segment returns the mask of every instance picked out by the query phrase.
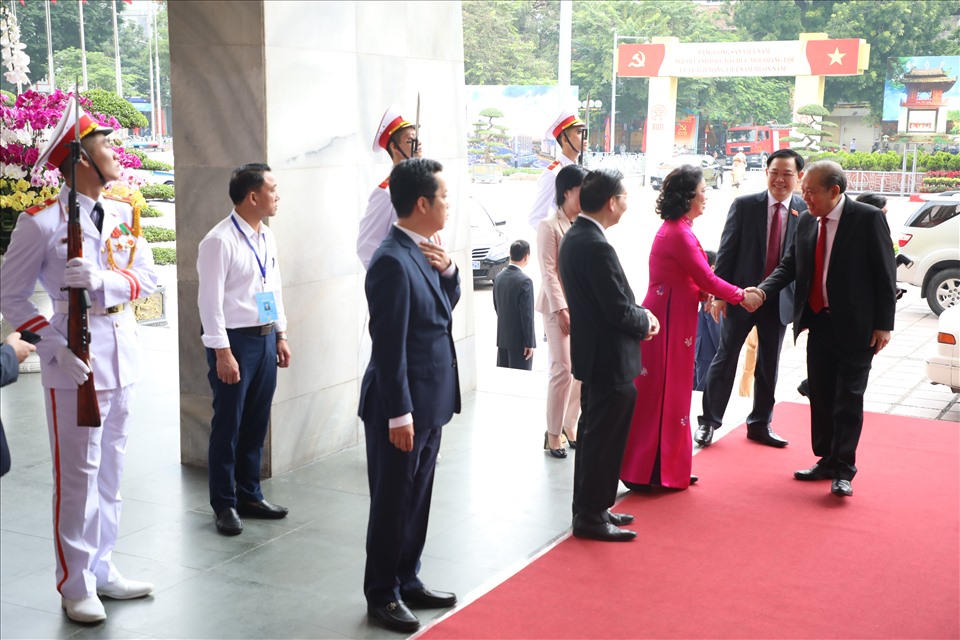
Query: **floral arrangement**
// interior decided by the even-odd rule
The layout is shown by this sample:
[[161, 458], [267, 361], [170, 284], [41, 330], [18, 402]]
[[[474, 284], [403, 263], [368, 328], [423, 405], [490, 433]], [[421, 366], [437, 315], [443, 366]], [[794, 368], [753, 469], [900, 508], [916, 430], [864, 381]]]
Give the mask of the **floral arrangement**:
[[0, 11], [0, 60], [7, 71], [3, 74], [5, 79], [13, 85], [29, 83], [29, 57], [24, 51], [26, 47], [20, 40], [20, 29], [14, 16], [6, 6], [1, 6]]
[[[58, 195], [61, 176], [59, 170], [42, 167], [33, 168], [42, 148], [66, 107], [70, 94], [57, 90], [48, 95], [32, 91], [26, 91], [18, 96], [13, 104], [0, 93], [0, 197], [0, 254], [5, 250], [17, 218], [22, 211]], [[117, 147], [115, 151], [121, 166], [121, 178], [107, 187], [107, 192], [119, 196], [131, 197], [144, 182], [132, 170], [142, 166], [139, 158]], [[119, 129], [117, 119], [92, 112], [89, 100], [80, 96], [80, 104], [91, 117], [103, 125]]]

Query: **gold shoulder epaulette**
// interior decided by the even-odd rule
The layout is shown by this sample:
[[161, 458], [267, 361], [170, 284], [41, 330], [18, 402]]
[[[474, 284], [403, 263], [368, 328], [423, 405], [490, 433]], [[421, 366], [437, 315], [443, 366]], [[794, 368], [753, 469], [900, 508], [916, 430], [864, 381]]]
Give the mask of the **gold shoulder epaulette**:
[[116, 201], [124, 202], [132, 205], [132, 198], [129, 196], [119, 196], [113, 193], [103, 192], [102, 194], [104, 198]]
[[27, 214], [32, 216], [47, 208], [48, 208], [58, 201], [58, 197], [53, 197], [41, 203], [40, 203], [26, 209], [24, 210]]

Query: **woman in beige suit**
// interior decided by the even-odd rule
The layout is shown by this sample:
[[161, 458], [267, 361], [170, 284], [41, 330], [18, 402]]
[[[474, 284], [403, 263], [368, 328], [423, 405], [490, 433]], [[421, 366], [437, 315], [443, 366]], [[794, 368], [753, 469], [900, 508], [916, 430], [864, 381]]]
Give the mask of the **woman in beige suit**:
[[550, 364], [550, 373], [546, 412], [547, 430], [544, 447], [555, 458], [565, 458], [567, 454], [562, 445], [561, 434], [565, 432], [571, 449], [576, 447], [576, 430], [580, 407], [580, 382], [573, 378], [570, 351], [570, 316], [559, 276], [558, 261], [560, 241], [580, 212], [579, 193], [586, 171], [579, 165], [568, 165], [558, 172], [556, 180], [556, 212], [540, 222], [537, 231], [538, 252], [542, 281], [535, 309], [543, 314]]

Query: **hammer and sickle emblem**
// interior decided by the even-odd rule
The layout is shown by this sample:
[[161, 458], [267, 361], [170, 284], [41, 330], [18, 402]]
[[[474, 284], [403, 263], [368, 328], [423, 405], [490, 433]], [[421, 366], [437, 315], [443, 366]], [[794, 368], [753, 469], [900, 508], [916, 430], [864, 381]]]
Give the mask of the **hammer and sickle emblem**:
[[628, 63], [628, 67], [635, 68], [641, 68], [645, 66], [645, 57], [642, 51], [637, 51], [632, 57], [630, 62]]

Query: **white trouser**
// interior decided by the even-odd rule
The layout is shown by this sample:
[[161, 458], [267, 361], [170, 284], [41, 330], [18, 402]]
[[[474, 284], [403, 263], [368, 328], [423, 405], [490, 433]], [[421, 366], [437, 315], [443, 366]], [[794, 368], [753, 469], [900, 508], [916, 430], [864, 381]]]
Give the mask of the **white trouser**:
[[123, 388], [97, 391], [102, 426], [98, 428], [76, 426], [77, 391], [73, 389], [46, 389], [46, 408], [53, 466], [53, 535], [55, 548], [57, 589], [65, 599], [76, 600], [96, 594], [97, 586], [112, 582], [122, 577], [110, 559], [116, 543], [122, 502], [119, 489], [123, 468], [130, 409], [133, 398], [133, 384]]
[[580, 395], [581, 383], [573, 377], [570, 350], [570, 336], [563, 333], [558, 323], [556, 314], [544, 314], [544, 322], [550, 362], [546, 412], [547, 430], [551, 435], [559, 436], [564, 426], [570, 430], [577, 422], [580, 409]]

